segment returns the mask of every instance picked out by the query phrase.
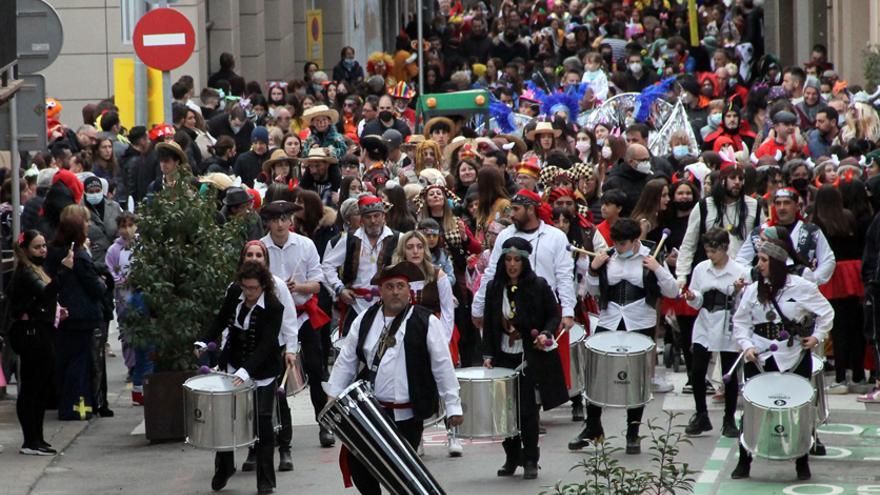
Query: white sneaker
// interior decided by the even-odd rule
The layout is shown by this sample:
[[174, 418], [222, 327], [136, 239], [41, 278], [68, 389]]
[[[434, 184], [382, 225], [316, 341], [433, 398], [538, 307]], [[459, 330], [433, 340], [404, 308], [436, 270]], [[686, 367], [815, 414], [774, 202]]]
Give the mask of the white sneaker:
[[674, 388], [672, 384], [668, 383], [663, 376], [659, 375], [655, 375], [652, 380], [653, 389], [654, 393], [667, 393], [673, 391]]
[[836, 382], [826, 387], [826, 393], [830, 395], [844, 395], [849, 393], [848, 384], [845, 382]]
[[447, 437], [448, 441], [448, 455], [451, 457], [461, 457], [463, 453], [463, 448], [460, 441], [457, 436], [449, 434]]

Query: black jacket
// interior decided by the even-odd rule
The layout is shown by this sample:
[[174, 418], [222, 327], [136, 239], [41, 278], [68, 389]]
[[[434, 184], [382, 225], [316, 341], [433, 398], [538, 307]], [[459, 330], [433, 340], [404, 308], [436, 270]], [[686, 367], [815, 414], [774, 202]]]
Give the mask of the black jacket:
[[334, 66], [332, 74], [333, 80], [339, 82], [341, 81], [346, 83], [347, 87], [351, 88], [354, 85], [364, 80], [364, 71], [357, 61], [356, 61], [351, 69], [346, 68], [342, 61], [340, 61]]
[[216, 115], [207, 121], [208, 129], [210, 134], [217, 139], [222, 136], [229, 136], [233, 138], [236, 144], [236, 150], [238, 154], [243, 153], [249, 150], [251, 146], [251, 134], [254, 128], [254, 124], [250, 121], [245, 122], [237, 134], [234, 132], [229, 123], [228, 114], [224, 112]]
[[397, 130], [405, 138], [413, 132], [403, 120], [395, 118], [391, 126], [387, 126], [377, 118], [366, 122], [360, 137], [371, 135], [377, 135], [381, 136], [386, 130], [393, 129]]
[[643, 174], [637, 171], [624, 161], [620, 160], [612, 169], [603, 187], [603, 193], [615, 189], [621, 190], [626, 196], [626, 204], [621, 212], [621, 216], [628, 216], [632, 211], [639, 198], [642, 190], [647, 182], [653, 178], [653, 175]]
[[9, 288], [11, 315], [13, 320], [19, 319], [26, 313], [29, 320], [54, 325], [56, 305], [58, 300], [58, 292], [61, 285], [61, 280], [71, 272], [65, 269], [59, 278], [50, 279], [49, 283], [44, 282], [32, 269], [24, 266], [18, 266], [13, 273]]
[[146, 166], [145, 155], [130, 145], [120, 158], [120, 174], [121, 178], [115, 198], [122, 205], [126, 205], [129, 195], [135, 195], [135, 201], [140, 199], [137, 195], [137, 188], [138, 176], [142, 167]]
[[71, 329], [82, 330], [88, 330], [96, 328], [104, 321], [104, 298], [107, 287], [92, 261], [90, 254], [83, 247], [75, 250], [73, 269], [69, 270], [60, 263], [68, 254], [68, 246], [61, 247], [53, 245], [49, 247], [47, 258], [44, 267], [47, 274], [54, 279], [59, 279], [60, 284], [58, 300], [59, 304], [67, 309], [69, 316], [61, 325]]
[[[555, 335], [561, 321], [561, 312], [553, 291], [545, 280], [531, 272], [517, 284], [517, 289], [509, 296], [517, 309], [511, 324], [522, 334], [524, 354], [528, 365], [525, 372], [532, 372], [541, 395], [543, 409], [548, 410], [567, 402], [569, 398], [565, 383], [564, 374], [558, 350], [547, 352], [535, 349], [532, 344], [531, 330], [535, 329], [549, 337]], [[502, 303], [503, 291], [507, 290], [504, 283], [498, 277], [487, 285], [482, 346], [483, 357], [495, 357], [501, 354], [501, 339], [504, 334], [502, 324]]]
[[227, 344], [223, 347], [219, 359], [220, 369], [224, 371], [227, 365], [237, 369], [243, 367], [254, 381], [278, 376], [282, 368], [278, 340], [284, 307], [273, 297], [264, 296], [265, 308], [254, 305], [247, 330], [241, 331], [235, 328], [238, 307], [241, 302], [242, 291], [237, 284], [231, 284], [227, 289], [223, 303], [211, 326], [202, 334], [199, 340], [206, 343], [220, 341], [223, 330], [229, 328]]
[[268, 151], [263, 155], [258, 155], [253, 151], [248, 151], [239, 155], [236, 159], [233, 168], [235, 174], [241, 178], [242, 182], [250, 187], [254, 187], [254, 182], [261, 172], [263, 163], [270, 157]]

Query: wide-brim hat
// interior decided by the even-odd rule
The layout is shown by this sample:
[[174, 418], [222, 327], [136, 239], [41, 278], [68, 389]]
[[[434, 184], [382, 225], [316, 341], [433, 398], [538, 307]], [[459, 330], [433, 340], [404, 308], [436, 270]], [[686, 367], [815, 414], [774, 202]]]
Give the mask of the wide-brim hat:
[[560, 137], [563, 132], [559, 129], [554, 128], [550, 122], [542, 122], [537, 122], [535, 129], [531, 130], [526, 134], [526, 138], [531, 141], [535, 141], [535, 136], [541, 134], [551, 134], [555, 137]]
[[303, 209], [303, 207], [289, 201], [280, 200], [276, 201], [273, 201], [262, 207], [260, 215], [264, 220], [268, 220], [281, 217], [288, 217], [294, 213]]
[[224, 206], [238, 206], [253, 201], [253, 197], [242, 187], [233, 186], [227, 189], [223, 202]]
[[410, 282], [420, 281], [424, 280], [424, 274], [419, 266], [409, 261], [402, 261], [394, 265], [385, 267], [371, 279], [371, 285], [379, 285], [388, 279], [397, 278], [403, 278]]
[[309, 151], [308, 157], [300, 160], [306, 163], [323, 161], [331, 164], [335, 164], [339, 161], [333, 156], [327, 155], [322, 147], [312, 147]]
[[[513, 150], [516, 155], [521, 156], [528, 150], [528, 147], [524, 141], [519, 137], [509, 134], [502, 134], [496, 136], [492, 139], [501, 140], [505, 140], [509, 146], [509, 144], [513, 144]], [[500, 147], [509, 151], [504, 144], [501, 144]]]
[[429, 139], [432, 131], [434, 127], [441, 123], [446, 124], [450, 130], [450, 134], [456, 134], [457, 125], [449, 118], [441, 116], [437, 116], [430, 119], [426, 122], [424, 130], [424, 136]]
[[387, 159], [389, 152], [389, 143], [382, 136], [376, 135], [366, 135], [361, 138], [359, 143], [362, 149], [371, 153], [380, 155], [379, 161]]
[[298, 160], [298, 159], [287, 155], [283, 149], [276, 149], [270, 156], [270, 158], [263, 163], [262, 168], [263, 172], [271, 179], [272, 169], [276, 164], [285, 163], [289, 163], [292, 169]]
[[466, 138], [462, 136], [456, 136], [448, 145], [444, 147], [443, 152], [443, 157], [446, 162], [449, 163], [451, 159], [453, 154], [466, 144], [470, 143], [473, 144], [473, 140]]
[[337, 110], [329, 108], [325, 105], [316, 105], [306, 110], [303, 114], [302, 119], [305, 125], [310, 125], [313, 118], [324, 116], [330, 118], [332, 124], [338, 123], [339, 115]]
[[178, 143], [171, 141], [173, 142], [162, 142], [157, 144], [156, 147], [157, 151], [165, 149], [174, 153], [179, 159], [182, 165], [188, 163], [188, 158], [186, 154], [182, 149]]
[[220, 172], [214, 172], [205, 175], [199, 178], [199, 182], [205, 184], [209, 184], [219, 190], [224, 191], [234, 185], [233, 179], [229, 176]]

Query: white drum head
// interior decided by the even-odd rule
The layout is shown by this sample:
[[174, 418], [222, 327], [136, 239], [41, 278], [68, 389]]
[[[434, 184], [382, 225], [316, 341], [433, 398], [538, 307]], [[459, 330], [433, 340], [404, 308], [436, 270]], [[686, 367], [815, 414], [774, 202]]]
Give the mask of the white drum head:
[[768, 372], [754, 377], [747, 382], [743, 389], [743, 397], [748, 401], [766, 409], [788, 409], [812, 402], [814, 394], [813, 386], [806, 378], [790, 373]]
[[586, 332], [583, 326], [579, 324], [575, 323], [568, 331], [569, 337], [569, 342], [573, 343], [581, 341], [586, 338]]
[[491, 369], [483, 367], [469, 367], [455, 370], [456, 377], [460, 380], [491, 380], [508, 378], [518, 373], [512, 369], [504, 368], [491, 368]]
[[218, 374], [207, 374], [205, 375], [197, 376], [190, 378], [183, 385], [192, 390], [214, 393], [223, 392], [231, 392], [242, 389], [247, 388], [244, 384], [238, 387], [233, 385], [233, 376]]
[[824, 364], [823, 359], [819, 357], [811, 354], [812, 362], [812, 371], [811, 376], [815, 376], [824, 372]]
[[623, 331], [607, 331], [593, 334], [586, 340], [585, 345], [590, 348], [604, 354], [630, 354], [646, 352], [654, 346], [654, 342], [649, 338], [639, 333]]

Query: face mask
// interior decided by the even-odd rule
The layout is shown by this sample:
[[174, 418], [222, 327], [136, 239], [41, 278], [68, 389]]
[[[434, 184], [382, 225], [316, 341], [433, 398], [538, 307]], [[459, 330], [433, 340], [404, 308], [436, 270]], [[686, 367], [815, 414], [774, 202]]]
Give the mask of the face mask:
[[821, 93], [821, 96], [824, 100], [829, 101], [831, 100], [832, 94], [830, 93]]
[[87, 202], [92, 205], [96, 205], [100, 203], [103, 199], [103, 193], [99, 192], [97, 193], [86, 193], [85, 196]]
[[795, 178], [797, 179], [792, 179], [791, 184], [796, 190], [801, 191], [806, 190], [809, 184], [809, 180], [805, 178]]
[[642, 69], [642, 64], [637, 62], [636, 62], [628, 64], [628, 68], [635, 74], [637, 74], [641, 73]]
[[390, 111], [385, 111], [379, 112], [379, 119], [386, 122], [394, 120], [393, 119], [393, 113]]
[[38, 266], [42, 266], [45, 261], [46, 257], [30, 256], [29, 254], [28, 258], [33, 264]]
[[644, 160], [646, 161], [641, 161], [636, 163], [635, 170], [643, 174], [651, 174], [652, 170], [651, 169], [651, 164], [649, 160]]
[[238, 134], [242, 128], [241, 126], [231, 126], [231, 129], [234, 134]]
[[612, 151], [611, 148], [606, 146], [602, 148], [601, 154], [604, 159], [610, 159], [612, 155]]
[[673, 155], [675, 159], [679, 160], [689, 155], [689, 147], [686, 145], [677, 145], [673, 147]]
[[323, 90], [323, 86], [321, 84], [315, 83], [312, 85], [313, 90], [316, 94], [321, 92]]
[[673, 203], [675, 208], [680, 211], [689, 211], [695, 206], [696, 202], [693, 200], [688, 200], [686, 201], [677, 201]]
[[841, 127], [845, 125], [846, 120], [844, 115], [838, 115], [838, 126]]
[[582, 153], [584, 153], [590, 150], [590, 142], [588, 141], [578, 141], [575, 146], [578, 151]]
[[708, 122], [710, 126], [716, 127], [721, 124], [722, 116], [721, 114], [713, 114], [708, 116]]
[[597, 138], [596, 141], [596, 145], [600, 147], [601, 147], [604, 145], [605, 139], [603, 138]]
[[635, 254], [634, 248], [628, 251], [624, 252], [622, 252], [618, 251], [618, 257], [622, 259], [627, 259], [632, 258]]
[[347, 67], [353, 67], [355, 63], [355, 59], [353, 58], [347, 58], [343, 60], [343, 64]]

